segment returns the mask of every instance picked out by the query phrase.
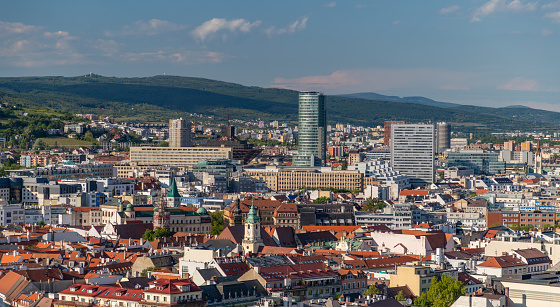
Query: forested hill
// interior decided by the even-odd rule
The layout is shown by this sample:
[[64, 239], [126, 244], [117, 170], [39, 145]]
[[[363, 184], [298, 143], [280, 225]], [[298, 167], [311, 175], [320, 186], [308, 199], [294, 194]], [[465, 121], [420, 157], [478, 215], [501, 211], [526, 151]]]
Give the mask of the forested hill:
[[[161, 122], [180, 116], [181, 112], [196, 112], [225, 118], [229, 114], [231, 118], [248, 119], [262, 119], [297, 122], [297, 92], [283, 89], [255, 87], [201, 78], [170, 76], [159, 76], [140, 78], [121, 78], [87, 75], [78, 77], [34, 77], [0, 78], [0, 100], [30, 106], [59, 109], [73, 113], [93, 113], [101, 115], [112, 115], [121, 121]], [[330, 123], [340, 122], [368, 126], [382, 125], [384, 120], [402, 120], [410, 122], [445, 121], [466, 132], [524, 130], [557, 130], [560, 113], [526, 108], [492, 108], [461, 106], [444, 108], [426, 105], [337, 96], [327, 96], [328, 119]]]

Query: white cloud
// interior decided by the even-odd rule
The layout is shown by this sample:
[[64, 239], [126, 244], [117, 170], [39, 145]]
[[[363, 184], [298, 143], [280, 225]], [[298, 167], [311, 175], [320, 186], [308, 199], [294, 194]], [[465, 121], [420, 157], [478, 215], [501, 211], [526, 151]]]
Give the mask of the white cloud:
[[558, 90], [554, 88], [547, 88], [540, 85], [538, 81], [530, 79], [520, 78], [522, 77], [517, 77], [510, 80], [503, 84], [498, 85], [496, 88], [501, 90], [522, 91], [538, 91], [555, 92]]
[[546, 10], [551, 9], [556, 9], [560, 8], [560, 1], [556, 0], [558, 1], [555, 1], [548, 3], [542, 5], [541, 8], [542, 9]]
[[0, 21], [0, 36], [6, 35], [17, 34], [22, 34], [31, 32], [36, 31], [41, 29], [41, 27], [30, 25], [26, 25], [22, 23], [17, 22], [15, 23]]
[[323, 90], [333, 92], [345, 92], [376, 91], [398, 89], [444, 89], [467, 90], [474, 84], [481, 83], [480, 78], [472, 74], [435, 69], [423, 68], [418, 68], [414, 69], [360, 69], [342, 70], [336, 71], [328, 75], [315, 75], [292, 78], [284, 78], [278, 77], [273, 80], [272, 86], [287, 88], [298, 90]]
[[553, 32], [548, 29], [543, 29], [541, 32], [541, 36], [549, 36], [555, 33], [553, 33]]
[[283, 28], [279, 28], [277, 29], [276, 27], [272, 26], [268, 28], [264, 31], [268, 36], [284, 34], [289, 33], [294, 33], [305, 29], [307, 25], [308, 17], [303, 17], [291, 23], [287, 26]]
[[470, 22], [477, 22], [481, 21], [481, 18], [492, 14], [496, 12], [518, 12], [533, 11], [536, 9], [538, 1], [524, 3], [522, 0], [490, 0], [476, 10]]
[[218, 18], [214, 18], [205, 22], [193, 30], [191, 33], [196, 39], [203, 41], [210, 36], [218, 32], [223, 30], [227, 30], [233, 33], [236, 32], [241, 32], [246, 33], [259, 26], [260, 26], [261, 22], [260, 20], [253, 22], [246, 21], [245, 19], [239, 19], [229, 20]]
[[555, 22], [560, 23], [560, 11], [555, 12], [546, 14], [545, 13], [545, 17], [550, 19]]
[[134, 62], [138, 61], [147, 62], [169, 62], [188, 65], [190, 64], [205, 63], [220, 63], [229, 56], [225, 54], [217, 52], [203, 51], [177, 50], [161, 50], [153, 52], [131, 53], [127, 53], [120, 55], [123, 60]]
[[402, 20], [397, 20], [393, 21], [393, 24], [396, 24], [394, 25], [402, 23]]
[[439, 10], [439, 14], [445, 15], [458, 11], [460, 8], [461, 7], [457, 5], [453, 5], [453, 6], [446, 7]]
[[326, 4], [325, 3], [325, 7], [327, 7], [331, 8], [336, 6], [336, 2], [332, 1], [330, 2]]
[[183, 30], [189, 27], [183, 24], [179, 24], [164, 20], [154, 19], [150, 19], [149, 21], [138, 20], [134, 24], [125, 26], [120, 30], [116, 32], [110, 31], [105, 31], [105, 36], [115, 36], [120, 35], [124, 36], [131, 35], [146, 35], [150, 36], [159, 34], [167, 32], [171, 32]]

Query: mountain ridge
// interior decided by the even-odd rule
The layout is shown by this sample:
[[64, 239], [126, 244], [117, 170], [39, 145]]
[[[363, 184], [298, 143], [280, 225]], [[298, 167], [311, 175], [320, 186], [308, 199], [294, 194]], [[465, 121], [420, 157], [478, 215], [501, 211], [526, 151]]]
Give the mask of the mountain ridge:
[[[225, 118], [228, 114], [234, 118], [274, 120], [297, 123], [298, 92], [291, 90], [275, 88], [265, 88], [196, 77], [162, 76], [123, 78], [85, 75], [76, 77], [49, 76], [45, 77], [0, 77], [0, 100], [40, 107], [47, 107], [75, 113], [95, 113], [103, 116], [112, 115], [121, 121], [163, 122], [171, 118], [181, 116], [182, 112], [207, 114]], [[327, 97], [327, 109], [329, 123], [339, 122], [365, 126], [383, 125], [384, 120], [404, 120], [408, 122], [446, 121], [453, 125], [454, 129], [471, 132], [484, 131], [507, 131], [521, 129], [558, 129], [552, 122], [560, 120], [560, 113], [533, 109], [517, 108], [491, 108], [471, 106], [441, 107], [404, 102], [383, 101], [333, 95]], [[425, 98], [428, 102], [433, 100]]]

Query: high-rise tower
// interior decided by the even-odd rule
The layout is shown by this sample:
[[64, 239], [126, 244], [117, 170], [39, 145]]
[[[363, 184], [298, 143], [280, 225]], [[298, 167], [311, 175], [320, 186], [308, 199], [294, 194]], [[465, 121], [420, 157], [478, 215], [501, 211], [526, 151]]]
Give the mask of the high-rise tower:
[[391, 128], [391, 165], [394, 169], [408, 176], [411, 184], [415, 187], [433, 183], [434, 181], [434, 167], [435, 133], [433, 124], [393, 124]]
[[450, 145], [451, 133], [451, 125], [445, 122], [438, 122], [437, 125], [437, 153], [441, 153], [445, 151], [447, 149], [451, 147]]
[[323, 94], [318, 92], [299, 92], [299, 115], [298, 138], [298, 154], [294, 156], [292, 165], [297, 166], [308, 167], [323, 166], [326, 159], [326, 117], [325, 98]]
[[179, 118], [181, 119], [169, 120], [169, 147], [192, 147], [192, 134], [191, 132], [192, 124], [188, 119]]

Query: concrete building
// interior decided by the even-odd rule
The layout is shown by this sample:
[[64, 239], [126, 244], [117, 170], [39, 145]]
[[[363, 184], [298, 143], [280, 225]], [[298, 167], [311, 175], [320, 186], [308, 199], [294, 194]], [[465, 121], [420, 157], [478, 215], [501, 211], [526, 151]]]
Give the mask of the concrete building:
[[355, 225], [360, 226], [367, 226], [384, 225], [388, 227], [393, 230], [411, 229], [412, 225], [412, 212], [409, 207], [402, 208], [398, 206], [392, 207], [393, 206], [388, 206], [384, 208], [383, 213], [367, 212], [355, 212]]
[[334, 171], [330, 168], [300, 169], [302, 168], [281, 168], [274, 166], [268, 166], [264, 169], [256, 169], [246, 170], [245, 174], [254, 178], [260, 179], [266, 183], [269, 189], [273, 191], [291, 191], [300, 189], [304, 187], [312, 188], [327, 187], [331, 187], [337, 189], [356, 190], [361, 191], [363, 188], [363, 175], [355, 171]]
[[170, 120], [169, 123], [169, 147], [192, 147], [192, 132], [191, 134], [192, 123], [188, 120], [181, 118], [180, 119]]
[[326, 160], [326, 117], [325, 98], [323, 94], [318, 92], [301, 92], [299, 95], [299, 113], [298, 136], [298, 154], [293, 157], [293, 166], [308, 167], [323, 166]]
[[435, 133], [433, 124], [393, 124], [391, 128], [391, 164], [394, 169], [408, 176], [411, 185], [415, 186], [422, 186], [434, 182], [434, 165]]
[[130, 147], [130, 160], [132, 165], [149, 166], [165, 165], [183, 168], [190, 168], [198, 164], [198, 161], [205, 160], [228, 159], [232, 158], [232, 148], [206, 147], [183, 147], [179, 148], [165, 147]]
[[394, 124], [405, 124], [405, 122], [403, 121], [385, 121], [384, 124], [384, 145], [387, 146], [391, 144], [390, 142], [391, 136], [391, 126]]

